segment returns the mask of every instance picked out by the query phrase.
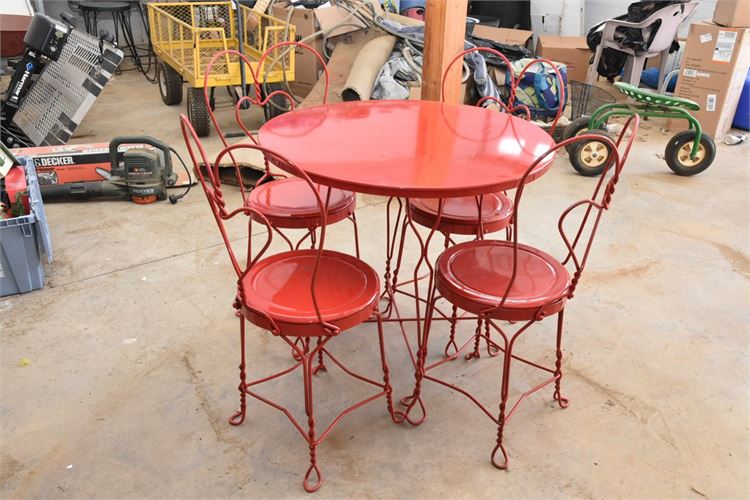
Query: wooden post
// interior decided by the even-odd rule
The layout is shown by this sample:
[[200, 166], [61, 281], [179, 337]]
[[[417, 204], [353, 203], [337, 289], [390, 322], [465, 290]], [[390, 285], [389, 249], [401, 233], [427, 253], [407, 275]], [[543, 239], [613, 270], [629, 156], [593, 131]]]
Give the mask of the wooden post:
[[[425, 40], [422, 81], [421, 99], [437, 101], [441, 100], [441, 83], [443, 74], [449, 63], [464, 47], [467, 4], [467, 0], [426, 0]], [[460, 79], [463, 65], [457, 62], [452, 69], [446, 83], [446, 95], [442, 97], [445, 102], [456, 103], [462, 103]]]

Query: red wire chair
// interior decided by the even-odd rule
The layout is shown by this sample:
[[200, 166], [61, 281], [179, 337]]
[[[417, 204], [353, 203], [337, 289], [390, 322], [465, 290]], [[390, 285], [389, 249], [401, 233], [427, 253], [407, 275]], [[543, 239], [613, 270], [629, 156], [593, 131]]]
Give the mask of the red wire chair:
[[[442, 213], [437, 230], [445, 235], [447, 248], [450, 234], [475, 235], [480, 239], [486, 234], [509, 228], [513, 211], [513, 205], [506, 193], [501, 192], [484, 196], [451, 198], [443, 200]], [[502, 111], [512, 114], [523, 112], [526, 119], [531, 117], [529, 108], [522, 104], [515, 104], [517, 89], [524, 74], [536, 63], [547, 64], [553, 68], [559, 82], [562, 82], [562, 77], [556, 65], [545, 59], [535, 59], [527, 63], [519, 74], [515, 77], [510, 61], [499, 51], [484, 47], [476, 47], [462, 51], [456, 56], [447, 67], [441, 83], [442, 95], [445, 95], [445, 84], [448, 73], [456, 62], [472, 52], [487, 52], [499, 57], [503, 60], [510, 75], [511, 84], [507, 104], [492, 96], [485, 96], [476, 103], [478, 107], [492, 100]], [[419, 224], [429, 228], [433, 228], [438, 216], [439, 199], [414, 199], [409, 201], [409, 209], [413, 220]], [[552, 133], [557, 125], [564, 108], [561, 104], [551, 127]], [[565, 89], [560, 84], [560, 103], [565, 101]]]
[[[453, 241], [450, 235], [474, 235], [478, 238], [482, 238], [484, 234], [508, 228], [512, 214], [512, 202], [504, 192], [487, 195], [441, 199], [419, 198], [407, 200], [408, 217], [403, 218], [394, 268], [391, 276], [391, 261], [397, 234], [397, 226], [394, 230], [393, 238], [388, 230], [386, 269], [385, 280], [389, 291], [396, 291], [399, 286], [410, 282], [399, 283], [398, 278], [404, 251], [406, 235], [409, 219], [422, 226], [432, 229], [438, 220], [437, 230], [443, 235], [446, 250]], [[484, 47], [475, 47], [462, 51], [454, 57], [444, 72], [441, 83], [441, 96], [445, 96], [445, 87], [447, 76], [456, 62], [463, 59], [467, 54], [475, 52], [488, 52], [504, 60], [513, 82], [513, 70], [510, 62], [505, 55], [495, 49]], [[402, 202], [398, 198], [398, 214], [396, 218], [396, 227], [401, 214]], [[511, 84], [509, 100], [511, 104], [514, 99], [515, 87]], [[509, 108], [502, 101], [494, 100], [506, 112]], [[387, 211], [390, 225], [390, 207], [394, 199], [388, 201]], [[455, 326], [455, 308], [450, 322]], [[390, 302], [385, 314], [390, 314], [391, 308]]]
[[[266, 220], [270, 222], [275, 232], [286, 241], [290, 249], [299, 248], [302, 243], [310, 237], [314, 249], [316, 236], [315, 232], [322, 224], [315, 200], [301, 179], [271, 172], [271, 166], [266, 160], [263, 174], [251, 191], [246, 189], [234, 154], [230, 152], [229, 156], [238, 174], [237, 178], [245, 204], [256, 212], [263, 214]], [[208, 79], [215, 64], [222, 59], [229, 65], [229, 56], [237, 56], [246, 67], [253, 82], [255, 97], [247, 95], [240, 98], [235, 105], [235, 119], [247, 137], [255, 144], [259, 144], [256, 138], [243, 122], [240, 111], [249, 105], [256, 105], [261, 107], [274, 105], [274, 98], [280, 96], [288, 100], [292, 111], [296, 104], [291, 95], [282, 90], [276, 90], [264, 96], [261, 87], [264, 77], [260, 72], [274, 61], [267, 61], [282, 49], [291, 50], [296, 47], [311, 51], [319, 60], [323, 69], [325, 81], [323, 104], [327, 103], [329, 83], [329, 75], [328, 70], [320, 54], [308, 45], [298, 42], [281, 42], [269, 48], [262, 54], [257, 63], [257, 73], [245, 55], [235, 50], [223, 50], [214, 54], [207, 64], [204, 80], [204, 95], [211, 120], [225, 147], [229, 145], [210, 104], [210, 90], [208, 84]], [[320, 195], [329, 199], [326, 216], [328, 225], [347, 219], [353, 223], [355, 254], [359, 258], [359, 248], [358, 227], [355, 214], [356, 204], [356, 195], [352, 192], [320, 186], [316, 186]], [[306, 229], [306, 233], [295, 245], [280, 229]], [[263, 222], [257, 216], [253, 218], [257, 222]]]
[[[445, 236], [446, 249], [450, 241], [449, 235], [453, 234], [464, 235], [476, 235], [479, 239], [485, 234], [502, 230], [509, 226], [513, 210], [511, 200], [502, 192], [479, 197], [475, 196], [444, 199], [442, 206], [442, 214], [437, 230]], [[417, 223], [428, 228], [432, 228], [438, 218], [438, 211], [439, 199], [411, 199], [408, 206], [412, 219]], [[490, 53], [502, 59], [511, 77], [511, 81], [516, 82], [510, 61], [500, 52], [494, 49], [483, 47], [475, 47], [470, 49], [464, 50], [454, 57], [444, 72], [441, 84], [441, 95], [445, 95], [445, 86], [447, 77], [455, 63], [471, 53], [476, 52], [485, 52]], [[495, 100], [504, 111], [512, 113], [515, 96], [515, 85], [511, 85], [510, 89], [509, 104], [505, 105], [502, 101]]]
[[[481, 239], [487, 234], [506, 229], [506, 238], [510, 239], [512, 232], [513, 203], [504, 191], [487, 195], [443, 199], [413, 199], [408, 202], [409, 215], [414, 222], [428, 228], [434, 228], [437, 221], [437, 231], [443, 234], [445, 250], [453, 241], [450, 235], [475, 235], [477, 239]], [[559, 83], [563, 81], [557, 66], [548, 60], [540, 58], [529, 61], [518, 75], [514, 74], [511, 63], [504, 54], [494, 49], [485, 47], [476, 47], [464, 50], [455, 56], [444, 72], [441, 84], [441, 95], [445, 95], [445, 86], [447, 77], [454, 64], [469, 54], [475, 52], [487, 52], [502, 59], [510, 76], [510, 85], [507, 103], [492, 96], [485, 96], [475, 104], [480, 107], [492, 101], [501, 111], [515, 115], [521, 113], [525, 119], [531, 120], [531, 113], [527, 106], [516, 103], [516, 92], [523, 76], [535, 63], [550, 65], [555, 73]], [[397, 279], [404, 247], [407, 223], [404, 221], [396, 264], [394, 270], [392, 288], [397, 289]], [[450, 348], [457, 349], [454, 339], [457, 319], [457, 308], [454, 304], [451, 314], [451, 335], [444, 349], [445, 356], [450, 357]], [[560, 85], [560, 103], [550, 133], [553, 133], [564, 109], [565, 89]], [[466, 358], [480, 358], [479, 341], [482, 324], [478, 321], [476, 333], [476, 345], [474, 350]], [[487, 351], [490, 356], [495, 356], [500, 353], [492, 349], [491, 344], [487, 342]], [[489, 325], [485, 324], [485, 335], [489, 336]]]
[[[574, 142], [589, 140], [590, 135], [574, 137], [561, 142], [540, 157], [529, 168], [515, 193], [513, 221], [515, 228], [512, 241], [476, 240], [456, 245], [443, 252], [437, 259], [435, 284], [430, 292], [424, 332], [419, 349], [414, 391], [404, 402], [408, 408], [397, 416], [416, 426], [426, 419], [426, 410], [420, 398], [423, 379], [433, 381], [461, 393], [477, 405], [497, 426], [496, 443], [491, 455], [492, 464], [501, 470], [508, 467], [508, 456], [503, 444], [505, 426], [521, 402], [533, 393], [554, 382], [553, 399], [564, 409], [569, 401], [561, 395], [563, 314], [566, 302], [572, 298], [587, 262], [594, 238], [604, 211], [608, 209], [623, 167], [637, 134], [640, 118], [634, 115], [628, 121], [616, 142], [606, 141], [612, 155], [591, 197], [574, 203], [564, 210], [558, 221], [558, 230], [566, 249], [566, 256], [561, 261], [541, 250], [518, 242], [518, 215], [526, 178], [540, 162], [556, 151]], [[464, 310], [477, 315], [499, 334], [503, 341], [499, 346], [488, 335], [477, 332], [503, 354], [500, 403], [497, 417], [474, 396], [464, 389], [428, 374], [430, 370], [456, 358], [472, 343], [473, 337], [452, 356], [425, 366], [436, 301], [444, 299]], [[551, 315], [557, 315], [556, 357], [553, 369], [513, 354], [514, 343], [531, 325]], [[549, 378], [523, 393], [510, 410], [506, 412], [509, 389], [510, 366], [514, 359], [552, 374]], [[578, 209], [583, 209], [579, 227], [572, 235], [566, 229], [567, 218]], [[496, 323], [502, 321], [523, 322], [512, 336]], [[415, 419], [408, 415], [414, 406], [420, 406], [421, 418]], [[631, 135], [621, 154], [618, 150], [628, 129]], [[497, 458], [498, 450], [502, 455], [502, 463]]]
[[[246, 399], [248, 395], [284, 413], [308, 444], [310, 464], [303, 479], [303, 486], [308, 493], [317, 490], [324, 481], [317, 463], [317, 447], [344, 416], [366, 404], [384, 396], [390, 417], [395, 421], [389, 371], [384, 347], [382, 321], [378, 307], [379, 279], [373, 268], [351, 255], [324, 249], [328, 206], [332, 197], [330, 189], [323, 198], [320, 190], [301, 169], [277, 153], [256, 144], [237, 144], [225, 147], [218, 155], [214, 163], [210, 163], [203, 147], [187, 117], [181, 115], [181, 126], [187, 148], [227, 249], [232, 266], [237, 275], [237, 294], [233, 305], [240, 320], [240, 408], [229, 420], [230, 425], [242, 425], [246, 416]], [[224, 157], [242, 149], [260, 152], [266, 161], [297, 177], [310, 192], [317, 205], [321, 224], [317, 249], [291, 250], [265, 257], [273, 236], [272, 224], [263, 213], [246, 205], [231, 211], [226, 206], [217, 167]], [[343, 410], [319, 435], [316, 431], [312, 376], [320, 370], [325, 371], [324, 355], [348, 375], [378, 388], [379, 392]], [[328, 350], [327, 343], [342, 332], [372, 318], [377, 324], [383, 379], [381, 383], [352, 371]], [[245, 347], [245, 320], [284, 340], [295, 354], [295, 364], [279, 372], [253, 381], [247, 381]], [[290, 373], [298, 368], [302, 369], [307, 430], [298, 422], [287, 408], [255, 392], [255, 386]], [[245, 267], [234, 253], [224, 222], [240, 214], [247, 216], [249, 226], [252, 220], [260, 220], [266, 227], [268, 236], [262, 248], [253, 255], [252, 237], [249, 233]], [[206, 165], [205, 175], [198, 165]]]

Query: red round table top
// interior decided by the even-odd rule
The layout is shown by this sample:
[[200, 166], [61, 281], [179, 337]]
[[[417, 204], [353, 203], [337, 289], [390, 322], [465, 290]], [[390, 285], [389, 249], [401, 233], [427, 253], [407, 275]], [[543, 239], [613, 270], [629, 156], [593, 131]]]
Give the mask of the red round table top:
[[[274, 118], [263, 125], [258, 133], [260, 144], [286, 157], [307, 173], [315, 183], [357, 192], [389, 196], [446, 198], [490, 193], [514, 188], [533, 161], [554, 146], [552, 137], [539, 127], [527, 121], [493, 110], [470, 106], [417, 100], [411, 101], [359, 101], [328, 104], [293, 111]], [[529, 181], [541, 176], [552, 165], [553, 153], [529, 175]]]

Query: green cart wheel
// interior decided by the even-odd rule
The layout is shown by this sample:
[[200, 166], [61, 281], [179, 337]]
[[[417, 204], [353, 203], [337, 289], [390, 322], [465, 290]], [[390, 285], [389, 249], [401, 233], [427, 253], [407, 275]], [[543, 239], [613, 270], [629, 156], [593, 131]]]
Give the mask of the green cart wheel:
[[714, 141], [706, 134], [701, 134], [697, 150], [695, 156], [691, 156], [694, 142], [697, 134], [696, 130], [687, 130], [678, 133], [670, 139], [665, 150], [665, 159], [670, 169], [678, 175], [685, 176], [691, 176], [702, 172], [708, 168], [714, 160], [716, 155], [716, 147]]
[[[563, 136], [563, 140], [566, 140], [586, 132], [588, 131], [588, 129], [590, 118], [589, 116], [583, 116], [574, 120], [567, 125], [564, 130]], [[565, 148], [569, 155], [571, 151], [572, 145], [567, 145]], [[604, 126], [602, 124], [602, 130], [604, 130]]]
[[[592, 139], [573, 143], [571, 146], [569, 156], [570, 162], [577, 172], [585, 176], [598, 176], [603, 172], [612, 153], [611, 147], [605, 142]], [[606, 130], [597, 129], [585, 131], [587, 134], [596, 135], [600, 135], [604, 137], [610, 138], [609, 134]]]

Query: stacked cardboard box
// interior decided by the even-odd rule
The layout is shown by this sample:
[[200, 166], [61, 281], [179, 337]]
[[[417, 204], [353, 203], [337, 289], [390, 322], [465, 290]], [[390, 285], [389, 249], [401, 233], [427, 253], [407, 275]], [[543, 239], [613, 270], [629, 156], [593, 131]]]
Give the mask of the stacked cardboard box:
[[473, 35], [482, 38], [505, 44], [524, 46], [533, 52], [533, 32], [525, 30], [502, 28], [480, 25], [476, 25], [473, 29]]
[[[693, 100], [703, 107], [700, 111], [693, 113], [700, 123], [703, 131], [720, 141], [731, 126], [745, 79], [750, 65], [750, 28], [732, 28], [720, 26], [708, 20], [691, 24], [680, 68], [680, 73], [675, 92], [676, 96]], [[669, 120], [669, 128], [677, 130], [686, 128], [687, 124], [682, 120]]]
[[590, 58], [592, 54], [588, 47], [585, 37], [568, 36], [540, 35], [536, 47], [536, 53], [540, 57], [557, 62], [563, 63], [567, 66], [568, 81], [576, 80], [574, 81], [586, 82]]
[[[282, 20], [287, 20], [296, 27], [296, 41], [303, 41], [324, 57], [324, 47], [326, 39], [320, 34], [312, 38], [310, 36], [321, 31], [327, 31], [327, 39], [338, 38], [365, 27], [356, 18], [349, 16], [349, 12], [342, 8], [334, 6], [314, 9], [295, 8], [286, 0], [275, 2], [272, 11], [272, 16]], [[323, 67], [319, 59], [310, 51], [298, 47], [295, 51], [295, 81], [289, 86], [296, 95], [303, 97], [307, 95], [321, 76]], [[345, 24], [331, 31], [330, 29], [343, 22]]]
[[750, 27], [750, 0], [717, 0], [713, 18], [713, 23], [727, 27]]

